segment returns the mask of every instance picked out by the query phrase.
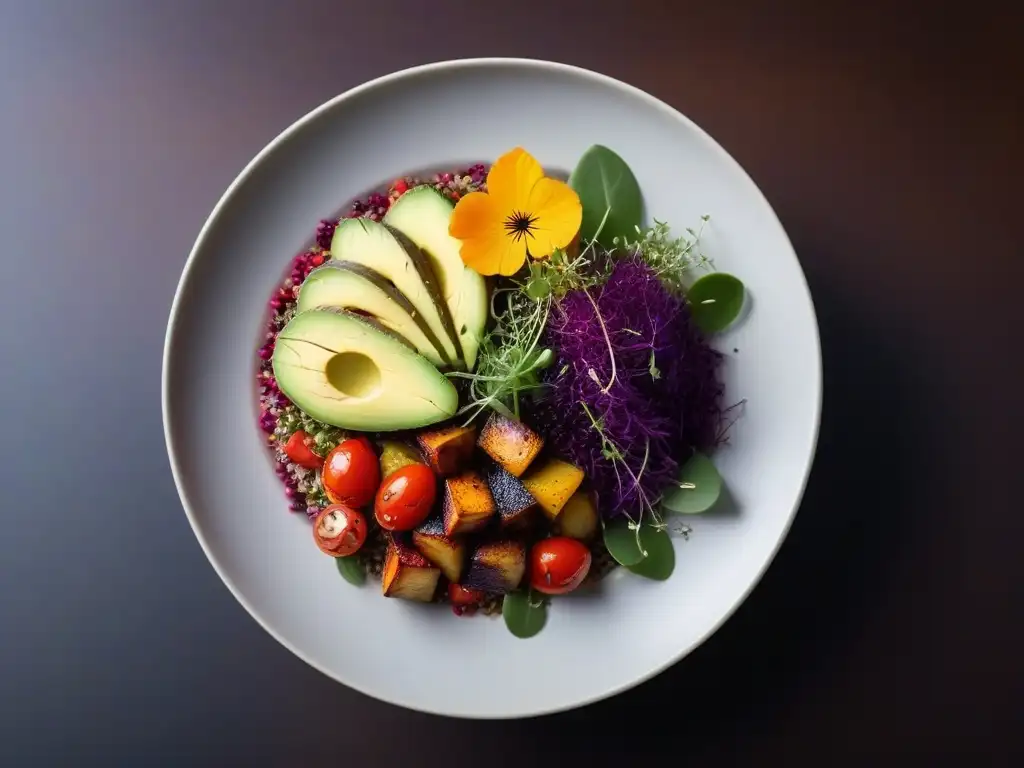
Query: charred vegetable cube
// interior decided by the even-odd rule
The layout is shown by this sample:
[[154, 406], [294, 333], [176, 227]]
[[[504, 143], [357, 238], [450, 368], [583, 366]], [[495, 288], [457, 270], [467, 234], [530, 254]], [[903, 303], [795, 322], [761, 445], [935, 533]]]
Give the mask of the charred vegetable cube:
[[379, 459], [381, 479], [385, 479], [398, 470], [411, 464], [424, 463], [420, 453], [412, 446], [396, 440], [386, 440], [381, 442], [381, 453]]
[[428, 463], [437, 474], [445, 477], [457, 474], [466, 466], [472, 455], [476, 439], [476, 431], [474, 427], [450, 426], [445, 428], [419, 433], [417, 440], [426, 457]]
[[465, 587], [492, 594], [504, 594], [515, 590], [523, 578], [526, 568], [526, 546], [520, 541], [509, 539], [480, 544], [472, 554], [467, 574], [461, 583]]
[[485, 470], [487, 482], [495, 502], [498, 516], [502, 527], [516, 529], [528, 525], [533, 512], [537, 507], [537, 501], [524, 486], [521, 480], [497, 464], [490, 464]]
[[583, 470], [570, 463], [558, 459], [552, 458], [528, 474], [523, 480], [524, 485], [537, 501], [541, 508], [550, 519], [556, 518], [563, 507], [580, 486], [584, 478]]
[[466, 549], [463, 543], [446, 535], [442, 514], [435, 514], [429, 518], [412, 533], [412, 542], [426, 559], [439, 568], [447, 579], [452, 582], [459, 582], [465, 561]]
[[471, 470], [457, 476], [446, 479], [442, 509], [445, 535], [452, 536], [466, 534], [484, 527], [496, 512], [495, 501], [487, 484], [478, 472]]
[[391, 534], [382, 576], [382, 590], [384, 596], [423, 602], [430, 602], [433, 598], [440, 575], [440, 569], [434, 566], [415, 548], [405, 536]]
[[557, 530], [561, 535], [580, 540], [587, 540], [591, 538], [598, 532], [600, 523], [595, 496], [592, 492], [577, 490], [565, 504], [555, 519], [555, 525]]
[[508, 472], [517, 477], [521, 477], [543, 447], [544, 441], [538, 434], [521, 422], [507, 418], [495, 412], [489, 418], [482, 430], [478, 442], [479, 447]]

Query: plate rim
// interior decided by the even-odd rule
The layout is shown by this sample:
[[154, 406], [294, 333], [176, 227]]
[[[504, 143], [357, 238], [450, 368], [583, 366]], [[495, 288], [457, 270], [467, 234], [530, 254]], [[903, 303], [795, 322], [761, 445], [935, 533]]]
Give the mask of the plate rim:
[[[260, 627], [296, 657], [331, 680], [371, 698], [409, 710], [468, 720], [504, 720], [544, 716], [581, 708], [618, 695], [649, 681], [680, 661], [706, 642], [730, 619], [762, 580], [787, 538], [803, 499], [817, 452], [823, 400], [822, 362], [820, 332], [812, 294], [795, 249], [773, 206], [747, 171], [719, 142], [685, 114], [644, 90], [605, 74], [579, 66], [543, 59], [519, 57], [475, 57], [440, 60], [399, 69], [361, 83], [334, 96], [295, 120], [264, 146], [240, 171], [222, 194], [204, 222], [190, 250], [175, 289], [166, 327], [161, 364], [161, 412], [165, 446], [177, 495], [193, 532], [207, 560], [234, 598]], [[814, 410], [811, 444], [794, 501], [778, 538], [756, 575], [721, 616], [692, 642], [644, 674], [570, 703], [482, 716], [467, 712], [447, 710], [444, 706], [425, 708], [393, 696], [381, 695], [364, 686], [356, 685], [314, 661], [265, 622], [221, 567], [199, 527], [186, 491], [171, 428], [169, 370], [183, 296], [192, 276], [198, 254], [227, 205], [260, 164], [301, 129], [324, 113], [363, 93], [402, 79], [452, 70], [497, 67], [506, 66], [530, 68], [567, 74], [621, 91], [672, 117], [694, 132], [703, 144], [748, 181], [770, 214], [793, 259], [811, 311], [815, 363], [813, 367]]]

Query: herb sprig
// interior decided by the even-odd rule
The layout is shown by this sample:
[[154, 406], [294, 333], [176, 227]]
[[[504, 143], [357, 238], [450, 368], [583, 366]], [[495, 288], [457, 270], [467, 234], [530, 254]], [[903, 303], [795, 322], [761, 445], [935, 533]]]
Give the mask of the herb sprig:
[[[528, 299], [518, 287], [495, 291], [491, 299], [491, 313], [495, 326], [484, 339], [478, 354], [476, 371], [471, 373], [454, 371], [446, 375], [469, 380], [469, 402], [459, 411], [460, 415], [468, 414], [467, 425], [488, 407], [509, 418], [519, 419], [521, 397], [542, 387], [541, 372], [552, 364], [555, 356], [551, 350], [540, 345], [551, 307], [551, 297], [540, 300]], [[499, 298], [504, 298], [506, 305], [503, 310], [497, 310], [495, 304]]]
[[668, 223], [654, 219], [654, 226], [644, 229], [636, 226], [637, 240], [617, 237], [613, 240], [614, 245], [643, 260], [658, 276], [664, 285], [675, 294], [682, 295], [686, 290], [685, 278], [688, 272], [698, 268], [710, 268], [714, 262], [701, 251], [701, 236], [711, 216], [703, 215], [698, 229], [688, 228], [684, 231], [688, 234], [672, 237]]

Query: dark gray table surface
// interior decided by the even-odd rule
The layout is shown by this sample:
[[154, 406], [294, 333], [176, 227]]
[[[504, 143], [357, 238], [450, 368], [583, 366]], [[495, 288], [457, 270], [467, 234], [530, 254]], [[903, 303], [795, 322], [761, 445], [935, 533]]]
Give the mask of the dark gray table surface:
[[[1024, 516], [1020, 480], [1024, 130], [1020, 13], [988, 4], [832, 3], [642, 2], [605, 11], [586, 2], [363, 2], [8, 0], [0, 4], [0, 182], [4, 277], [0, 302], [0, 390], [5, 428], [0, 480], [0, 765], [399, 765], [512, 765], [564, 751], [579, 758], [660, 754], [687, 765], [868, 765], [888, 755], [926, 755], [930, 765], [1020, 765], [1024, 755]], [[520, 55], [569, 61], [625, 79], [672, 103], [707, 129], [747, 168], [776, 208], [795, 243], [816, 300], [824, 349], [825, 407], [819, 454], [804, 505], [778, 559], [748, 602], [715, 637], [668, 673], [617, 699], [561, 716], [515, 723], [467, 723], [411, 713], [375, 702], [326, 679], [281, 648], [235, 603], [203, 556], [179, 507], [164, 451], [159, 404], [160, 359], [166, 318], [180, 270], [204, 218], [243, 164], [290, 122], [324, 100], [371, 77], [423, 61], [471, 55]]]

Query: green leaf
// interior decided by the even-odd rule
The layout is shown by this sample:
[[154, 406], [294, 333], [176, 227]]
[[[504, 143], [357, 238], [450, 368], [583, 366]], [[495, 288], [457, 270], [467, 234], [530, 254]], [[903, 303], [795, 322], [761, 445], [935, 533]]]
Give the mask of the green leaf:
[[514, 636], [525, 639], [536, 635], [545, 625], [547, 608], [545, 600], [531, 591], [527, 590], [509, 593], [503, 598], [502, 613], [507, 627]]
[[621, 565], [629, 567], [638, 564], [644, 559], [644, 555], [638, 544], [636, 529], [630, 527], [630, 523], [627, 519], [619, 518], [605, 525], [603, 537], [606, 548], [613, 559]]
[[632, 572], [643, 577], [655, 580], [666, 580], [671, 576], [675, 565], [675, 551], [670, 537], [664, 530], [660, 530], [648, 525], [641, 525], [640, 536], [642, 545], [647, 554], [639, 563], [627, 567]]
[[607, 248], [613, 247], [613, 240], [617, 237], [628, 239], [635, 237], [642, 218], [643, 200], [637, 180], [624, 160], [608, 148], [595, 144], [584, 153], [569, 178], [569, 184], [578, 194], [582, 207], [581, 239], [590, 240], [595, 239]]
[[677, 482], [664, 493], [662, 500], [663, 507], [673, 512], [688, 514], [694, 514], [704, 512], [713, 506], [719, 498], [722, 487], [722, 478], [709, 457], [696, 451], [691, 458], [681, 467]]
[[726, 273], [716, 272], [705, 275], [697, 280], [687, 292], [687, 298], [693, 318], [703, 332], [712, 333], [722, 331], [734, 322], [742, 309], [744, 298], [744, 285], [738, 278]]
[[531, 299], [538, 300], [542, 300], [551, 294], [551, 287], [549, 282], [542, 277], [532, 277], [526, 285], [525, 292]]
[[339, 572], [345, 580], [354, 585], [359, 586], [363, 585], [366, 580], [366, 574], [365, 569], [361, 561], [356, 555], [335, 558], [337, 567]]

